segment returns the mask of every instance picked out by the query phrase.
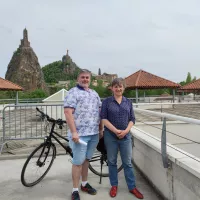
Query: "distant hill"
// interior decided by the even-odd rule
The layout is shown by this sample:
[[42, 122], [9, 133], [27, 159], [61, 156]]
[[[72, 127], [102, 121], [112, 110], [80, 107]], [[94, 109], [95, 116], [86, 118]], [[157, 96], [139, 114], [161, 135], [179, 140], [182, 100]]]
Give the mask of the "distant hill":
[[61, 81], [72, 80], [77, 79], [78, 74], [81, 69], [73, 62], [71, 58], [68, 54], [68, 50], [67, 53], [67, 54], [62, 57], [62, 61], [56, 61], [47, 65], [45, 65], [42, 69], [44, 76], [45, 82], [48, 83], [58, 83], [56, 82]]

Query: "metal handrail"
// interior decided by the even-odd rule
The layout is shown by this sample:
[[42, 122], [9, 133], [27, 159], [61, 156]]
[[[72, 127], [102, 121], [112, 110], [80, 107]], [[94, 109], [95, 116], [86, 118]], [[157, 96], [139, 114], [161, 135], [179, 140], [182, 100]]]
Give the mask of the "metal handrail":
[[182, 121], [193, 124], [197, 124], [200, 125], [200, 120], [186, 117], [181, 116], [172, 114], [170, 114], [162, 112], [162, 113], [154, 111], [146, 110], [138, 108], [135, 108], [134, 106], [134, 110], [137, 111], [147, 114], [149, 114], [160, 117], [164, 118], [168, 118], [170, 119]]
[[137, 104], [133, 103], [133, 106], [136, 107], [140, 106], [155, 105], [184, 105], [193, 104], [195, 105], [198, 104], [196, 105], [200, 104], [200, 102], [177, 102], [179, 103], [168, 102], [162, 103], [164, 102], [160, 102], [156, 103], [139, 103]]

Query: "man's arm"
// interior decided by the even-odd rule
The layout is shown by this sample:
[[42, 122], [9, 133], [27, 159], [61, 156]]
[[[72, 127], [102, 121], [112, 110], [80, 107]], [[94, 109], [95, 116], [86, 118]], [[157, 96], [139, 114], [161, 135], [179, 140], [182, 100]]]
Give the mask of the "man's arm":
[[102, 121], [101, 119], [99, 126], [99, 138], [102, 138], [103, 136], [104, 126]]
[[75, 108], [64, 108], [64, 112], [67, 123], [72, 134], [72, 139], [74, 142], [78, 142], [79, 140], [79, 136], [77, 132], [75, 124], [73, 115], [74, 109]]

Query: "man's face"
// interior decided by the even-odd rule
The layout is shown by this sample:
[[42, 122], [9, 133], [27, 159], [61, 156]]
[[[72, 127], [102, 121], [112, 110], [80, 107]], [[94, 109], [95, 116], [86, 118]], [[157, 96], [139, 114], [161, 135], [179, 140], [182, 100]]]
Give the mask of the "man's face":
[[90, 82], [90, 74], [86, 72], [87, 73], [81, 73], [78, 77], [78, 84], [84, 88], [87, 88], [85, 89], [89, 88]]

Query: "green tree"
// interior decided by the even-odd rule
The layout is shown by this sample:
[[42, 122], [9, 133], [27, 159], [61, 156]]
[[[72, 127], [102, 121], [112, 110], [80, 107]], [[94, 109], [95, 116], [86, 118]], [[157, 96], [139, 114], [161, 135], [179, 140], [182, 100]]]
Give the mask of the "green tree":
[[67, 90], [69, 90], [77, 85], [77, 81], [75, 80], [70, 80], [70, 81], [67, 87]]
[[37, 89], [35, 90], [31, 92], [30, 92], [29, 96], [31, 97], [29, 98], [44, 98], [48, 96], [44, 90], [40, 89]]
[[108, 87], [104, 87], [103, 85], [103, 81], [101, 80], [97, 80], [97, 86], [95, 86], [91, 84], [90, 87], [90, 88], [95, 90], [99, 95], [101, 98], [104, 98], [112, 95], [111, 90], [108, 89]]
[[191, 74], [192, 73], [188, 72], [186, 80], [186, 84], [190, 83], [192, 80]]
[[186, 82], [185, 81], [181, 81], [179, 84], [182, 86], [186, 85]]
[[191, 81], [193, 81], [197, 80], [196, 76], [194, 76], [193, 80]]

